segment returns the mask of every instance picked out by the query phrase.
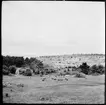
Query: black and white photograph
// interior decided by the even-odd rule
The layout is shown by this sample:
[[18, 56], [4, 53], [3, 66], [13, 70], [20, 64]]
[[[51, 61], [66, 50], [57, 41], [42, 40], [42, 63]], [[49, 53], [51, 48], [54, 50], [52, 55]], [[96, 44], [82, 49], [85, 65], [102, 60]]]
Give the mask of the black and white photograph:
[[2, 67], [2, 102], [12, 104], [48, 104], [105, 104], [105, 2], [96, 1], [68, 1], [62, 0], [64, 1], [2, 1], [1, 10], [1, 45]]

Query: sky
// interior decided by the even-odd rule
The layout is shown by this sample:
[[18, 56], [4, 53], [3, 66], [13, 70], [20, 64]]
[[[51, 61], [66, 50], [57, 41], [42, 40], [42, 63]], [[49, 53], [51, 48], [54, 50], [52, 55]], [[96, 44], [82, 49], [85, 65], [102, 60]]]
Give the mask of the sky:
[[84, 2], [64, 1], [2, 1], [2, 51], [2, 55], [23, 56], [34, 56], [55, 55], [74, 54], [83, 53], [100, 53], [104, 54], [105, 52], [105, 3], [103, 2]]

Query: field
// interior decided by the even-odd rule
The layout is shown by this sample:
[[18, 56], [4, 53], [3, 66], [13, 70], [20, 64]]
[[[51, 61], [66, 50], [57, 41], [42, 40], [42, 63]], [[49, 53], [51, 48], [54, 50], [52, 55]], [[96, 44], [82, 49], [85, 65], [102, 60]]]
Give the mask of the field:
[[[104, 75], [98, 76], [87, 76], [87, 79], [83, 78], [76, 78], [71, 76], [67, 76], [68, 80], [67, 82], [64, 78], [65, 77], [57, 77], [63, 79], [63, 81], [52, 80], [53, 75], [48, 75], [50, 76], [38, 77], [40, 76], [33, 77], [35, 76], [30, 77], [20, 76], [4, 76], [3, 79], [3, 83], [6, 84], [3, 89], [3, 102], [8, 103], [73, 103], [96, 104], [94, 103], [99, 104], [104, 103], [104, 94], [105, 96], [104, 87], [104, 81], [105, 83]], [[41, 79], [45, 77], [47, 79], [44, 81]], [[8, 93], [8, 96], [6, 96], [6, 93]]]
[[[94, 76], [90, 75], [86, 75], [86, 78], [78, 78], [73, 75], [58, 76], [54, 73], [52, 74], [45, 75], [42, 77], [38, 76], [40, 75], [32, 76], [25, 76], [19, 75], [7, 76], [3, 76], [3, 103], [66, 103], [73, 104], [71, 103], [86, 104], [104, 104], [105, 100], [105, 75], [100, 75]], [[81, 59], [78, 57], [73, 57], [71, 61], [70, 57], [56, 57], [58, 58], [52, 57], [48, 57], [50, 58], [44, 57], [38, 58], [41, 60], [46, 63], [48, 63], [55, 66], [56, 67], [61, 67], [71, 65], [75, 65], [76, 67], [76, 63], [78, 65], [82, 62], [90, 62], [87, 64], [105, 64], [104, 56], [98, 57], [97, 56], [87, 57], [83, 56], [85, 57], [81, 57]]]

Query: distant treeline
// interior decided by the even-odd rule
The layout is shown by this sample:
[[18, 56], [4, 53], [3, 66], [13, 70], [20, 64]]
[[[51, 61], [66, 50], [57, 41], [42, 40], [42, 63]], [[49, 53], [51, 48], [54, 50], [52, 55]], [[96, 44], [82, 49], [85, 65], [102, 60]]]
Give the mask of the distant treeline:
[[41, 61], [37, 59], [32, 57], [33, 58], [28, 58], [28, 57], [24, 59], [24, 57], [10, 56], [2, 56], [3, 61], [3, 65], [6, 65], [8, 67], [12, 65], [15, 65], [16, 67], [20, 67], [31, 64], [34, 60], [35, 63], [41, 63], [42, 65], [42, 62]]
[[24, 60], [24, 57], [10, 56], [2, 56], [3, 63], [2, 68], [3, 74], [5, 75], [9, 75], [10, 73], [15, 74], [16, 73], [16, 69], [18, 68], [22, 68], [20, 70], [20, 72], [23, 72], [20, 74], [27, 75], [33, 75], [31, 74], [32, 72], [30, 71], [33, 71], [34, 74], [38, 74], [51, 73], [55, 72], [54, 68], [52, 66], [48, 65], [45, 65], [41, 62], [43, 61], [38, 60], [38, 59], [33, 57], [29, 58], [25, 58]]

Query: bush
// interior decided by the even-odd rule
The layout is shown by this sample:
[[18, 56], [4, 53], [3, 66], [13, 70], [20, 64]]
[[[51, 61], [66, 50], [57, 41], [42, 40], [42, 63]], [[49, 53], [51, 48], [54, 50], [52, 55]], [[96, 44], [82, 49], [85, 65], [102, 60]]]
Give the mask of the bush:
[[9, 68], [5, 65], [3, 65], [3, 70], [2, 68], [3, 72], [3, 75], [9, 75], [10, 71], [9, 73]]
[[19, 71], [20, 76], [21, 75], [25, 75], [24, 74], [26, 70], [21, 68]]
[[55, 73], [56, 71], [54, 67], [50, 64], [43, 64], [43, 66], [41, 70], [40, 68], [40, 73], [45, 74]]
[[104, 65], [98, 65], [98, 68], [97, 73], [104, 74], [105, 72], [105, 67], [102, 66]]
[[75, 77], [82, 78], [86, 78], [86, 75], [83, 73], [77, 73], [76, 72]]
[[72, 68], [66, 68], [68, 69], [64, 69], [63, 72], [65, 75], [71, 75], [72, 73]]
[[8, 70], [10, 69], [5, 65], [3, 65], [3, 69]]
[[90, 74], [96, 73], [96, 72], [98, 68], [96, 65], [94, 65], [90, 67]]
[[73, 66], [71, 67], [72, 69], [72, 71], [77, 71], [77, 67]]
[[11, 74], [15, 74], [16, 70], [16, 66], [13, 65], [9, 67], [9, 70]]
[[31, 64], [30, 67], [30, 69], [32, 69], [34, 73], [35, 74], [39, 74], [39, 69], [36, 64]]
[[90, 69], [89, 68], [89, 67], [86, 62], [85, 63], [81, 63], [83, 64], [78, 67], [79, 68], [80, 68], [82, 73], [87, 74], [89, 74]]
[[92, 66], [91, 66], [90, 70], [90, 74], [96, 74], [94, 73], [98, 74], [102, 74], [105, 73], [105, 67], [101, 66], [103, 65], [97, 65], [99, 66], [95, 65], [94, 65]]
[[33, 61], [30, 65], [30, 69], [32, 69], [34, 73], [35, 74], [39, 74], [41, 70], [42, 72], [43, 68], [43, 63], [38, 60], [39, 61], [35, 60], [37, 61]]
[[14, 74], [9, 73], [8, 76], [14, 76]]
[[3, 69], [3, 75], [9, 75], [10, 71], [9, 73], [9, 70]]
[[32, 76], [32, 74], [31, 69], [26, 69], [26, 71], [24, 73], [25, 76]]
[[71, 68], [71, 66], [68, 66], [68, 68]]

